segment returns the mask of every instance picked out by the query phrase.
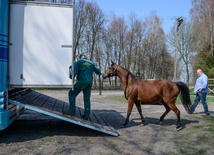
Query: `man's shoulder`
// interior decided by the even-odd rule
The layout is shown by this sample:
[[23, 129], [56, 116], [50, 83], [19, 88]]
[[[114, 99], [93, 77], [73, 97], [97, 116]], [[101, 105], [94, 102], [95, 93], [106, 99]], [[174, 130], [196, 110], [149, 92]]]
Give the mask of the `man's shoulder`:
[[84, 62], [92, 63], [92, 64], [94, 63], [90, 60], [86, 59], [79, 59], [79, 60], [75, 62], [80, 63], [86, 63]]
[[91, 60], [85, 59], [81, 59], [77, 61], [78, 65], [88, 66], [92, 66], [94, 64]]
[[207, 81], [208, 80], [208, 76], [207, 78], [206, 74], [203, 73], [202, 75], [201, 73], [201, 77], [200, 75], [198, 79], [204, 81], [204, 80]]
[[208, 78], [206, 74], [203, 73], [202, 76], [204, 78]]

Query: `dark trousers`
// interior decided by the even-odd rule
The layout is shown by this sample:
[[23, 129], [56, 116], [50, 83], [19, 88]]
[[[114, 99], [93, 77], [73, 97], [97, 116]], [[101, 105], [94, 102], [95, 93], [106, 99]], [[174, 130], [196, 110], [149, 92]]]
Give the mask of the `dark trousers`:
[[200, 99], [204, 108], [204, 112], [207, 113], [209, 113], [208, 106], [206, 100], [206, 93], [198, 92], [197, 92], [194, 102], [191, 108], [191, 111], [194, 112], [195, 110], [195, 109], [200, 101]]
[[91, 91], [92, 83], [86, 83], [79, 81], [74, 85], [74, 89], [69, 91], [69, 101], [70, 105], [69, 108], [70, 112], [74, 113], [75, 115], [76, 105], [76, 96], [82, 91], [83, 91], [84, 101], [84, 109], [85, 107], [84, 113], [85, 117], [89, 117], [90, 115], [90, 103], [91, 105], [90, 101]]

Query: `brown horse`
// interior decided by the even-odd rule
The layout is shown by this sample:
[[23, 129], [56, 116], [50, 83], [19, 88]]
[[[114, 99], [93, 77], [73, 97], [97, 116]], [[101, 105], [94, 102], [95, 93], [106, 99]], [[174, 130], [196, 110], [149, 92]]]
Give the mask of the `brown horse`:
[[166, 80], [145, 80], [138, 76], [134, 76], [130, 71], [120, 66], [113, 62], [112, 62], [111, 66], [103, 73], [103, 78], [114, 76], [118, 76], [120, 79], [124, 89], [124, 93], [125, 97], [128, 101], [128, 107], [127, 116], [123, 126], [125, 126], [128, 124], [130, 115], [133, 108], [134, 103], [135, 104], [137, 108], [141, 118], [143, 125], [145, 121], [143, 114], [142, 113], [141, 104], [155, 104], [161, 102], [166, 109], [166, 110], [160, 118], [160, 124], [163, 124], [164, 117], [168, 114], [170, 110], [174, 111], [177, 117], [177, 121], [176, 128], [177, 130], [181, 129], [180, 120], [180, 110], [176, 107], [175, 103], [177, 98], [180, 92], [182, 103], [187, 113], [191, 114], [190, 108], [191, 106], [191, 102], [190, 98], [189, 89], [183, 82], [173, 82]]

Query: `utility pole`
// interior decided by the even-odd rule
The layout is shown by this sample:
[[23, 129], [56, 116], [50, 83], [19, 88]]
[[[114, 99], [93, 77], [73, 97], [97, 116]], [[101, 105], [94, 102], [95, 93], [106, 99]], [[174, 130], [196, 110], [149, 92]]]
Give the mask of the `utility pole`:
[[175, 55], [174, 70], [174, 74], [173, 81], [177, 81], [177, 60], [178, 58], [177, 59], [178, 55], [177, 57], [178, 53], [178, 47], [179, 49], [178, 45], [179, 47], [178, 43], [179, 29], [180, 26], [183, 21], [183, 19], [184, 18], [180, 17], [176, 19], [177, 23], [176, 34], [176, 48]]

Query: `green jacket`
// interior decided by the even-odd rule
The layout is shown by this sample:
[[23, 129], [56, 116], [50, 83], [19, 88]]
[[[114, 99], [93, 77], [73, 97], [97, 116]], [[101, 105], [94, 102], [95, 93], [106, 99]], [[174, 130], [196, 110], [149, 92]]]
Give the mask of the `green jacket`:
[[75, 61], [74, 68], [74, 79], [76, 75], [77, 76], [77, 80], [85, 83], [92, 83], [93, 81], [93, 72], [94, 72], [99, 75], [101, 75], [101, 73], [100, 69], [97, 68], [93, 62], [87, 59], [83, 58], [84, 59], [81, 59], [76, 62]]

